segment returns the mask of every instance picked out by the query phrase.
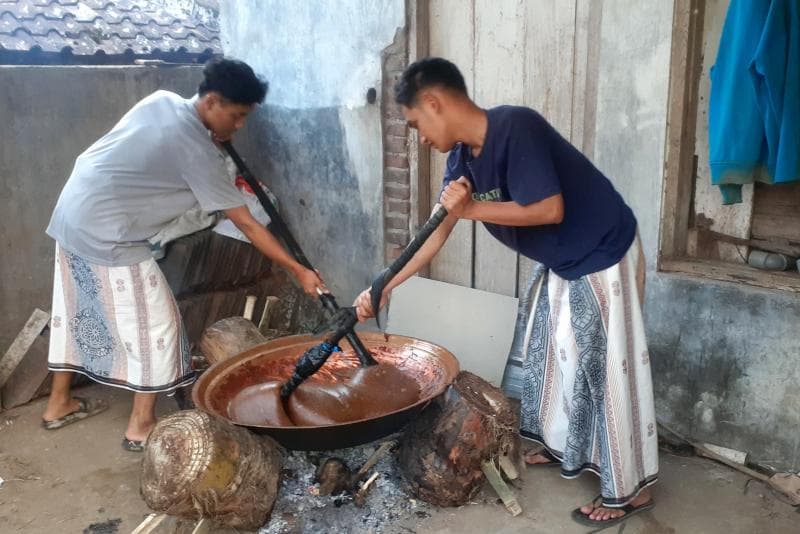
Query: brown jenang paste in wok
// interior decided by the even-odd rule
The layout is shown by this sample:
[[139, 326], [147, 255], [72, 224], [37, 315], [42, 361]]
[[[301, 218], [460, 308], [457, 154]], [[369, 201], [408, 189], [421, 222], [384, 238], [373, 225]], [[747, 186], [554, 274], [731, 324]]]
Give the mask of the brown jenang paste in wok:
[[[378, 361], [385, 360], [381, 364], [369, 367], [338, 367], [328, 364], [340, 355], [335, 355], [324, 365], [328, 367], [325, 382], [310, 379], [301, 384], [284, 405], [280, 398], [281, 379], [265, 376], [263, 382], [244, 388], [232, 398], [228, 406], [228, 415], [232, 421], [239, 424], [261, 426], [316, 426], [343, 423], [376, 417], [402, 409], [419, 401], [421, 391], [417, 381], [381, 357], [381, 350], [392, 350], [388, 348], [371, 350]], [[345, 358], [353, 355], [345, 353]]]

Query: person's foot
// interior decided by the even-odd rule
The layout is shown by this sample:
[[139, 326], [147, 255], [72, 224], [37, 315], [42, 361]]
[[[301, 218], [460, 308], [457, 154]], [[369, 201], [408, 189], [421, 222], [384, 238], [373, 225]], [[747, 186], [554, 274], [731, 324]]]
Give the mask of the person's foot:
[[45, 422], [53, 421], [78, 411], [81, 407], [78, 399], [72, 397], [64, 401], [59, 401], [49, 400], [42, 417]]
[[546, 464], [551, 463], [551, 460], [542, 454], [538, 453], [527, 452], [524, 457], [525, 463], [529, 465]]
[[559, 460], [548, 453], [546, 449], [542, 448], [543, 449], [535, 449], [527, 451], [523, 456], [525, 464], [530, 465], [555, 465], [560, 464]]
[[626, 506], [627, 511], [623, 508], [607, 508], [600, 505], [596, 505], [597, 501], [585, 505], [580, 508], [580, 512], [589, 519], [593, 521], [609, 521], [620, 518], [631, 513], [631, 511], [648, 504], [652, 503], [652, 496], [649, 489], [645, 489]]

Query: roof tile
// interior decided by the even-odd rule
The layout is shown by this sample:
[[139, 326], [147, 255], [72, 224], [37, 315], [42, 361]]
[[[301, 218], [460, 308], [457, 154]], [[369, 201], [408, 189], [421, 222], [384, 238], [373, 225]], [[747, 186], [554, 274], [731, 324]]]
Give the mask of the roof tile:
[[164, 52], [183, 50], [192, 53], [201, 53], [209, 49], [217, 53], [221, 51], [218, 22], [214, 16], [197, 17], [185, 12], [167, 8], [157, 0], [40, 0], [0, 0], [0, 49], [26, 51], [38, 46], [45, 52], [60, 52], [68, 46], [74, 55], [90, 55], [101, 51], [111, 55], [124, 53], [127, 49], [137, 54], [148, 54], [157, 49]]

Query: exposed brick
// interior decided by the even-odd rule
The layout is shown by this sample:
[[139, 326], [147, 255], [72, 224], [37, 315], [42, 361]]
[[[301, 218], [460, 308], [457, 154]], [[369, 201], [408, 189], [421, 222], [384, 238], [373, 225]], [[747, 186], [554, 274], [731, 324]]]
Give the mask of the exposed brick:
[[384, 188], [385, 196], [390, 199], [399, 200], [410, 200], [410, 188], [408, 185], [404, 185], [389, 183], [385, 183]]
[[407, 138], [408, 130], [406, 122], [401, 122], [387, 121], [385, 132], [387, 135], [394, 136], [399, 136]]
[[384, 172], [384, 177], [385, 183], [390, 183], [406, 185], [410, 184], [410, 173], [408, 169], [400, 169], [389, 167], [387, 167]]
[[383, 161], [384, 171], [384, 256], [387, 261], [392, 261], [399, 256], [410, 239], [410, 197], [411, 193], [409, 163], [407, 152], [409, 131], [401, 107], [394, 102], [394, 88], [408, 64], [408, 37], [406, 29], [400, 29], [395, 35], [393, 43], [382, 51], [382, 82], [381, 86], [384, 157]]
[[390, 95], [387, 99], [387, 104], [383, 114], [384, 119], [405, 120], [405, 118], [402, 112], [401, 106], [394, 103], [393, 95], [391, 92]]
[[386, 242], [392, 244], [404, 246], [408, 243], [410, 238], [410, 234], [408, 230], [398, 230], [390, 229], [385, 231], [386, 237]]
[[386, 199], [385, 207], [387, 213], [394, 213], [406, 215], [410, 214], [410, 202], [406, 201], [399, 201], [390, 199]]
[[387, 167], [393, 167], [397, 169], [408, 169], [409, 167], [408, 159], [406, 154], [390, 153], [386, 153], [384, 156], [384, 165]]
[[402, 230], [407, 230], [409, 227], [409, 221], [407, 216], [401, 215], [389, 215], [385, 217], [385, 226], [387, 229]]
[[386, 135], [384, 141], [384, 149], [388, 152], [401, 153], [406, 152], [407, 148], [407, 138], [404, 136]]

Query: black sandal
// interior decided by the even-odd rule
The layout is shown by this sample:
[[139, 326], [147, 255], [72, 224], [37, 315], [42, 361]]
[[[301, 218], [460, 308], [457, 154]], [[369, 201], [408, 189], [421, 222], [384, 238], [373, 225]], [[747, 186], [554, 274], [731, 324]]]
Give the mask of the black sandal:
[[[651, 509], [656, 505], [652, 497], [649, 501], [638, 506], [634, 506], [629, 504], [615, 509], [621, 510], [625, 513], [618, 517], [611, 518], [604, 520], [598, 520], [590, 519], [588, 514], [583, 513], [580, 508], [574, 509], [571, 513], [572, 519], [581, 525], [603, 529], [621, 523], [637, 513], [643, 512]], [[593, 509], [591, 513], [597, 508], [602, 507], [602, 496], [598, 495], [591, 503]]]
[[144, 441], [132, 440], [128, 439], [127, 437], [123, 437], [121, 445], [124, 450], [131, 452], [143, 452], [145, 447]]
[[89, 398], [75, 397], [79, 404], [79, 406], [77, 410], [54, 420], [49, 421], [42, 419], [41, 426], [47, 430], [55, 430], [100, 413], [108, 409], [109, 405], [106, 401], [94, 398]]

